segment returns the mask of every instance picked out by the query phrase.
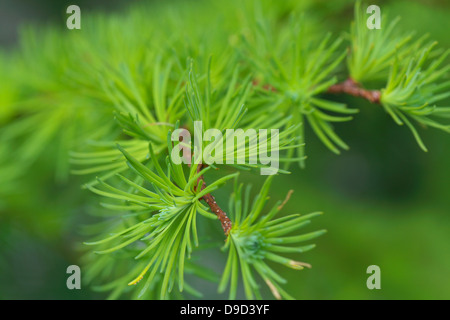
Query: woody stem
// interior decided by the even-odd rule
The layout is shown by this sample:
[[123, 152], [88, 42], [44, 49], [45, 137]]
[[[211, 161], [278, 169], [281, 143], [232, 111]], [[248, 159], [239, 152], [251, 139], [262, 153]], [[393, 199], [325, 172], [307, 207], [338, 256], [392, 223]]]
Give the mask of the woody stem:
[[348, 79], [341, 83], [336, 84], [329, 87], [328, 90], [329, 93], [345, 93], [354, 96], [363, 98], [373, 103], [380, 104], [381, 92], [378, 90], [368, 90], [361, 88], [359, 84], [351, 78]]
[[[232, 226], [232, 223], [225, 212], [221, 209], [215, 200], [214, 195], [213, 197], [210, 193], [206, 193], [201, 199], [205, 200], [205, 201], [208, 205], [213, 213], [218, 217], [220, 221], [225, 235], [228, 236]], [[206, 186], [203, 175], [201, 175], [198, 179], [198, 181], [202, 180], [201, 190], [203, 190]], [[199, 173], [202, 167], [202, 164], [199, 164], [197, 170]]]

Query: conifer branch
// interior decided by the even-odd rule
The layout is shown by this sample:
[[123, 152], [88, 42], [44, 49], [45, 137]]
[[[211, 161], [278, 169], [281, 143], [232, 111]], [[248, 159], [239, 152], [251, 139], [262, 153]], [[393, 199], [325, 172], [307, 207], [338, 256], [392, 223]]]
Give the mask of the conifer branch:
[[[296, 161], [303, 169], [309, 129], [330, 151], [337, 154], [350, 148], [338, 135], [338, 123], [350, 121], [359, 109], [323, 94], [331, 93], [360, 97], [381, 107], [397, 124], [408, 127], [423, 150], [428, 151], [414, 125], [436, 128], [450, 134], [450, 108], [445, 102], [450, 96], [450, 65], [446, 64], [450, 50], [435, 49], [436, 43], [397, 31], [397, 19], [385, 19], [380, 30], [367, 29], [365, 7], [357, 0], [349, 36], [337, 37], [331, 33], [314, 32], [316, 19], [309, 19], [304, 7], [295, 8], [297, 2], [287, 1], [242, 9], [238, 1], [231, 1], [228, 9], [216, 11], [219, 4], [175, 8], [160, 6], [150, 20], [147, 11], [137, 7], [119, 19], [85, 17], [96, 30], [79, 37], [62, 37], [56, 32], [29, 30], [20, 49], [20, 59], [0, 53], [0, 174], [5, 182], [0, 187], [0, 195], [21, 193], [22, 184], [35, 176], [28, 169], [50, 159], [51, 173], [65, 179], [72, 164], [74, 174], [93, 175], [84, 187], [103, 199], [99, 219], [107, 219], [86, 229], [86, 235], [93, 236], [85, 257], [87, 283], [101, 291], [111, 291], [110, 299], [125, 295], [133, 298], [160, 299], [180, 298], [184, 292], [201, 299], [201, 293], [185, 282], [185, 273], [219, 283], [219, 293], [229, 290], [229, 299], [236, 299], [240, 278], [247, 299], [263, 298], [256, 276], [266, 283], [275, 298], [294, 299], [282, 288], [287, 281], [271, 265], [275, 263], [297, 270], [312, 266], [284, 254], [301, 254], [315, 248], [314, 244], [304, 243], [324, 234], [325, 230], [304, 233], [298, 232], [322, 212], [286, 215], [281, 211], [293, 193], [267, 208], [270, 184], [275, 175], [270, 175], [255, 195], [247, 182], [238, 183], [239, 170], [263, 169], [265, 163], [252, 163], [251, 159], [261, 159], [262, 149], [285, 165], [278, 173], [288, 173], [289, 165]], [[220, 220], [225, 237], [224, 250], [228, 255], [220, 283], [216, 274], [191, 257], [204, 247], [196, 225], [205, 219]], [[237, 171], [206, 183], [204, 177], [209, 169], [206, 162], [232, 166]], [[214, 148], [228, 141], [227, 130], [259, 132], [240, 141], [224, 153]], [[235, 185], [224, 211], [211, 193], [235, 177]], [[193, 145], [181, 136], [177, 142], [172, 134], [180, 128], [186, 130], [190, 137], [216, 131], [223, 135], [201, 139], [200, 145]], [[204, 25], [211, 25], [211, 19], [236, 22], [231, 26], [210, 28], [205, 36]], [[278, 130], [276, 135], [259, 134], [260, 130]], [[204, 147], [215, 153], [197, 157]], [[378, 84], [375, 90], [364, 89], [367, 83]], [[346, 81], [335, 83], [341, 74], [348, 75]], [[240, 163], [226, 163], [229, 158], [244, 160]], [[193, 158], [206, 160], [191, 166]], [[90, 63], [79, 65], [86, 57], [87, 51]], [[139, 33], [144, 28], [154, 32]]]

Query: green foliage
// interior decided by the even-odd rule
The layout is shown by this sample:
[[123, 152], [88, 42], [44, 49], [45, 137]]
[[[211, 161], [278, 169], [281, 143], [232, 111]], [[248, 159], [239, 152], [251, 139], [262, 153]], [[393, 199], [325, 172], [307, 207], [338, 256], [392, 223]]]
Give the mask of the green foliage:
[[[367, 30], [360, 2], [355, 7], [355, 19], [349, 39], [317, 30], [317, 21], [308, 15], [309, 2], [287, 1], [226, 1], [180, 2], [178, 7], [159, 3], [149, 6], [139, 5], [120, 15], [94, 15], [83, 17], [83, 31], [70, 33], [52, 28], [24, 33], [20, 49], [9, 57], [0, 56], [0, 70], [7, 70], [11, 79], [0, 91], [1, 112], [0, 151], [1, 174], [7, 182], [0, 187], [0, 193], [11, 192], [17, 183], [37, 161], [48, 161], [51, 172], [61, 179], [67, 178], [70, 164], [72, 173], [88, 176], [83, 187], [106, 200], [96, 212], [101, 223], [87, 228], [86, 237], [92, 236], [84, 260], [89, 271], [86, 280], [97, 290], [110, 292], [110, 298], [180, 298], [183, 291], [196, 296], [202, 294], [185, 280], [186, 275], [199, 276], [218, 282], [218, 277], [203, 266], [201, 259], [194, 261], [202, 246], [202, 236], [197, 225], [217, 226], [219, 210], [214, 205], [223, 206], [223, 197], [213, 204], [204, 202], [230, 179], [236, 179], [234, 193], [229, 199], [230, 230], [226, 231], [224, 250], [228, 255], [218, 290], [223, 293], [229, 284], [229, 298], [238, 297], [239, 272], [247, 299], [261, 298], [259, 280], [263, 279], [276, 298], [293, 298], [281, 287], [287, 281], [273, 269], [274, 262], [297, 270], [309, 265], [292, 259], [286, 255], [305, 252], [315, 246], [301, 243], [322, 235], [323, 231], [297, 234], [317, 214], [278, 216], [283, 204], [278, 202], [268, 211], [264, 210], [272, 177], [268, 178], [251, 204], [251, 190], [236, 182], [240, 170], [257, 171], [261, 166], [247, 163], [260, 149], [259, 133], [241, 160], [245, 163], [232, 165], [175, 163], [171, 157], [173, 149], [182, 147], [190, 151], [194, 160], [198, 152], [191, 145], [171, 140], [172, 132], [182, 128], [194, 134], [202, 134], [208, 129], [216, 128], [226, 138], [226, 129], [279, 129], [279, 145], [268, 152], [280, 152], [280, 160], [285, 166], [279, 173], [286, 174], [291, 162], [305, 165], [305, 126], [309, 126], [326, 147], [336, 154], [349, 148], [336, 132], [335, 123], [350, 121], [358, 110], [338, 101], [326, 92], [341, 79], [350, 78], [362, 85], [376, 83], [381, 89], [380, 103], [398, 124], [405, 124], [412, 130], [422, 149], [426, 150], [410, 120], [449, 132], [449, 126], [436, 121], [436, 117], [449, 118], [449, 108], [435, 105], [450, 95], [450, 82], [445, 80], [450, 66], [443, 66], [447, 53], [439, 57], [440, 50], [433, 51], [434, 45], [423, 45], [424, 37], [412, 43], [412, 35], [404, 36], [396, 34], [396, 20], [378, 30]], [[213, 141], [203, 141], [204, 148], [226, 143], [223, 138]], [[202, 132], [194, 132], [194, 121], [202, 121]], [[21, 169], [12, 171], [8, 165], [13, 159]], [[233, 157], [239, 157], [237, 150], [245, 145], [245, 141], [231, 151]], [[216, 171], [217, 179], [209, 182], [212, 169]], [[228, 154], [217, 155], [224, 162]]]
[[[401, 62], [397, 59], [392, 66], [389, 76], [386, 88], [382, 90], [381, 101], [385, 109], [392, 117], [397, 124], [401, 125], [406, 124], [412, 132], [418, 143], [423, 150], [428, 151], [416, 130], [408, 118], [412, 119], [423, 126], [428, 126], [450, 132], [450, 125], [444, 125], [432, 118], [450, 118], [450, 108], [435, 105], [450, 96], [450, 81], [445, 81], [444, 75], [450, 70], [450, 65], [442, 67], [443, 62], [450, 52], [447, 50], [444, 54], [441, 51], [431, 52], [437, 43], [432, 43], [416, 54], [411, 56]], [[430, 55], [441, 56], [430, 63], [427, 59]]]
[[[211, 168], [205, 168], [197, 173], [197, 165], [192, 165], [189, 172], [189, 176], [186, 178], [181, 164], [174, 164], [170, 157], [166, 157], [166, 165], [163, 170], [150, 146], [151, 164], [155, 172], [133, 157], [121, 147], [119, 148], [127, 160], [128, 166], [140, 176], [136, 181], [132, 181], [120, 175], [118, 176], [128, 187], [128, 191], [121, 190], [99, 180], [102, 190], [88, 185], [89, 190], [99, 195], [120, 201], [117, 203], [108, 203], [102, 204], [108, 209], [128, 212], [122, 221], [121, 227], [102, 240], [86, 243], [90, 245], [98, 245], [109, 244], [108, 248], [94, 251], [98, 254], [106, 254], [114, 252], [132, 244], [135, 250], [142, 248], [134, 259], [146, 258], [148, 262], [139, 275], [133, 280], [128, 279], [129, 285], [138, 283], [148, 271], [149, 274], [141, 291], [140, 297], [145, 294], [148, 288], [153, 285], [159, 273], [163, 272], [158, 298], [167, 298], [176, 280], [179, 291], [183, 291], [184, 285], [184, 269], [185, 259], [190, 258], [193, 248], [198, 246], [197, 223], [197, 213], [211, 219], [218, 219], [198, 200], [203, 194], [208, 193], [216, 189], [222, 184], [237, 175], [233, 174], [225, 176], [202, 190], [199, 186], [198, 178]], [[142, 185], [148, 184], [152, 191]]]
[[413, 32], [403, 36], [397, 29], [399, 18], [393, 20], [387, 15], [383, 15], [381, 29], [368, 29], [360, 0], [355, 4], [355, 21], [352, 25], [350, 38], [351, 42], [351, 50], [348, 56], [347, 62], [350, 78], [357, 82], [370, 84], [381, 83], [382, 88], [380, 101], [383, 107], [398, 125], [406, 125], [411, 131], [422, 150], [427, 151], [426, 147], [410, 120], [414, 120], [423, 127], [434, 127], [450, 133], [450, 126], [438, 122], [435, 118], [449, 118], [450, 108], [436, 104], [450, 96], [448, 76], [450, 65], [443, 66], [450, 52], [434, 48], [438, 43], [424, 44], [426, 36], [413, 40]]
[[[336, 70], [347, 53], [340, 46], [342, 42], [341, 38], [331, 41], [332, 34], [321, 35], [311, 31], [310, 22], [303, 16], [292, 14], [280, 31], [271, 20], [264, 18], [261, 13], [256, 20], [251, 32], [247, 32], [243, 38], [244, 42], [241, 55], [246, 59], [256, 76], [257, 90], [259, 94], [258, 106], [263, 105], [267, 110], [280, 111], [284, 113], [293, 115], [290, 124], [302, 123], [306, 119], [322, 142], [333, 152], [339, 153], [337, 146], [344, 149], [348, 149], [347, 145], [336, 135], [332, 128], [331, 123], [351, 120], [351, 115], [358, 110], [348, 109], [345, 105], [319, 97], [321, 93], [325, 92], [329, 87], [337, 82]], [[301, 140], [297, 153], [300, 165], [304, 167], [304, 127], [302, 124], [295, 135]], [[294, 155], [290, 151], [289, 159]]]
[[228, 259], [218, 291], [224, 291], [229, 281], [230, 287], [229, 299], [235, 299], [237, 290], [239, 267], [247, 299], [261, 298], [258, 283], [254, 276], [255, 272], [263, 279], [277, 299], [285, 298], [294, 299], [281, 288], [280, 284], [285, 284], [286, 280], [273, 270], [266, 261], [271, 261], [298, 270], [311, 266], [306, 263], [296, 261], [283, 256], [287, 253], [302, 253], [312, 249], [315, 245], [306, 245], [293, 247], [286, 245], [299, 243], [313, 239], [323, 234], [325, 230], [318, 231], [300, 235], [286, 237], [286, 235], [301, 228], [310, 223], [310, 219], [322, 213], [313, 213], [303, 216], [295, 214], [273, 219], [283, 206], [279, 200], [266, 215], [260, 216], [267, 201], [269, 188], [272, 178], [270, 177], [266, 181], [250, 208], [248, 187], [243, 198], [242, 192], [243, 184], [238, 185], [236, 179], [235, 191], [230, 199], [230, 212], [235, 224], [224, 247], [228, 252]]
[[352, 23], [350, 36], [351, 44], [351, 49], [348, 56], [347, 61], [350, 76], [356, 81], [364, 83], [367, 81], [382, 81], [387, 78], [390, 66], [394, 58], [401, 60], [407, 57], [417, 49], [423, 39], [419, 39], [414, 45], [412, 44], [413, 32], [404, 35], [397, 29], [400, 18], [391, 19], [388, 14], [383, 14], [381, 21], [381, 29], [371, 29], [367, 28], [365, 11], [361, 8], [361, 1], [357, 1], [355, 5], [355, 21]]

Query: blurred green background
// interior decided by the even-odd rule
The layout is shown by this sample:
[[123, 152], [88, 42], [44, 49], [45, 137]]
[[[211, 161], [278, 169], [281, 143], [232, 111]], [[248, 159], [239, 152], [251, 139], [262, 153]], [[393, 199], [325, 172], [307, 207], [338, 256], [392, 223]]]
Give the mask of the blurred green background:
[[[283, 274], [290, 280], [287, 289], [295, 297], [301, 299], [450, 299], [450, 136], [438, 131], [420, 130], [430, 152], [424, 154], [416, 144], [409, 131], [394, 124], [388, 115], [362, 100], [343, 97], [342, 101], [360, 107], [361, 111], [352, 122], [341, 124], [336, 130], [352, 149], [338, 156], [330, 153], [310, 132], [306, 131], [308, 162], [305, 170], [296, 169], [289, 177], [275, 179], [271, 190], [272, 198], [283, 199], [290, 188], [295, 191], [284, 212], [301, 212], [324, 211], [325, 215], [313, 221], [311, 229], [327, 228], [328, 234], [316, 240], [317, 248], [303, 255], [302, 260], [312, 264], [312, 269], [300, 271], [282, 270]], [[51, 169], [43, 158], [30, 168], [22, 193], [0, 200], [0, 299], [92, 299], [105, 297], [86, 288], [71, 291], [66, 288], [67, 265], [79, 264], [80, 253], [77, 249], [82, 238], [79, 233], [81, 226], [90, 220], [85, 211], [95, 203], [86, 191], [79, 191], [84, 177], [71, 177], [65, 182], [55, 182], [54, 178], [45, 174]], [[92, 11], [119, 11], [124, 7], [131, 5], [132, 1], [40, 1], [0, 1], [0, 44], [5, 51], [15, 47], [18, 27], [24, 23], [65, 23], [65, 8], [70, 4], [78, 4], [82, 9], [82, 15]], [[420, 35], [428, 33], [445, 48], [450, 48], [450, 1], [397, 1], [375, 1], [371, 3], [402, 17], [399, 27], [403, 30], [416, 30]], [[317, 1], [314, 5], [325, 26], [337, 33], [348, 29], [353, 13], [353, 1]], [[368, 290], [366, 286], [366, 268], [374, 264], [381, 267], [381, 290]], [[215, 293], [215, 287], [206, 284], [204, 290], [209, 298], [225, 298]], [[256, 184], [263, 182], [260, 176], [248, 176]], [[215, 253], [218, 261], [224, 260], [219, 251]], [[217, 193], [226, 197], [227, 189]]]

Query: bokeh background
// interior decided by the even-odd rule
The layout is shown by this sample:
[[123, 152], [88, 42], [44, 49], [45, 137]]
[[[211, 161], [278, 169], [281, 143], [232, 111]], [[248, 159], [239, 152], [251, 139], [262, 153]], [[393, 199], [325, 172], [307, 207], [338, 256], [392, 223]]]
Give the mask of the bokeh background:
[[[291, 175], [282, 179], [275, 179], [271, 194], [273, 198], [283, 198], [290, 188], [296, 190], [285, 208], [285, 212], [299, 212], [324, 211], [324, 215], [312, 222], [312, 229], [326, 228], [328, 233], [315, 241], [317, 248], [305, 254], [302, 259], [312, 264], [313, 269], [300, 271], [282, 270], [289, 281], [288, 290], [298, 299], [450, 299], [450, 135], [432, 130], [420, 130], [430, 152], [422, 152], [407, 129], [396, 126], [390, 118], [376, 106], [357, 99], [342, 97], [342, 101], [360, 107], [361, 111], [352, 122], [341, 124], [337, 129], [342, 138], [350, 145], [351, 149], [338, 156], [332, 154], [307, 130], [308, 158], [306, 170], [295, 169]], [[86, 191], [79, 190], [84, 177], [70, 177], [62, 182], [47, 174], [51, 171], [45, 158], [33, 164], [27, 173], [27, 180], [19, 194], [12, 194], [0, 200], [0, 299], [100, 299], [105, 296], [84, 287], [80, 291], [66, 289], [66, 266], [79, 263], [80, 226], [90, 221], [85, 209], [95, 202]], [[65, 24], [67, 5], [79, 4], [83, 15], [92, 11], [119, 12], [134, 1], [10, 1], [0, 0], [0, 51], [14, 50], [21, 25]], [[450, 0], [423, 1], [397, 1], [372, 1], [380, 7], [402, 17], [399, 27], [405, 30], [416, 30], [419, 35], [428, 33], [445, 48], [450, 48]], [[338, 32], [347, 30], [353, 15], [353, 1], [315, 1], [314, 8], [323, 18], [324, 26]], [[381, 290], [368, 290], [366, 286], [366, 267], [374, 264], [381, 267]], [[204, 283], [208, 298], [225, 298], [216, 294], [213, 286]], [[260, 176], [248, 176], [256, 184], [263, 182]], [[218, 251], [217, 260], [223, 259]], [[11, 151], [0, 148], [2, 153]]]

